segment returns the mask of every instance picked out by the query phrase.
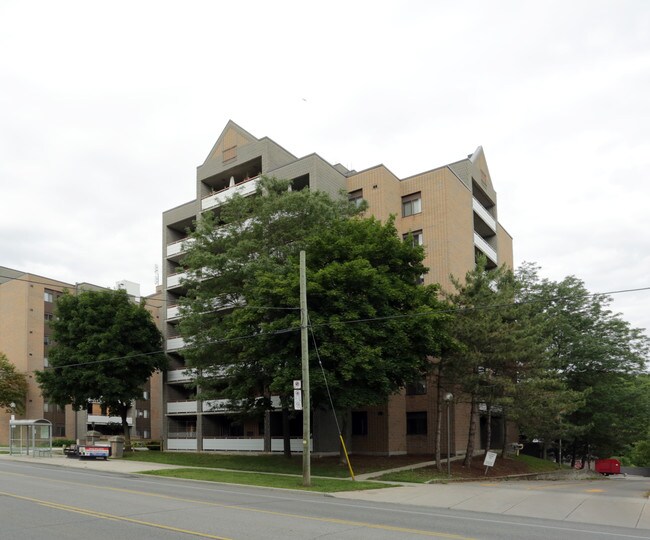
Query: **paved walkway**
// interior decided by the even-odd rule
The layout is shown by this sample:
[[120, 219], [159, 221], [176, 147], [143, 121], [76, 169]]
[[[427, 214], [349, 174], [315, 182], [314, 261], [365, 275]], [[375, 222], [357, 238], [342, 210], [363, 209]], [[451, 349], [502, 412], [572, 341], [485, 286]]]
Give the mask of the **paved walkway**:
[[[602, 490], [590, 490], [590, 484], [581, 480], [504, 482], [492, 481], [443, 484], [413, 484], [383, 489], [337, 493], [330, 495], [342, 499], [349, 499], [437, 508], [457, 509], [515, 516], [522, 516], [643, 529], [650, 529], [650, 500], [637, 494], [644, 491], [650, 491], [650, 479], [641, 477], [627, 477], [624, 482], [639, 482], [638, 489], [630, 490], [630, 496], [614, 496], [605, 494]], [[31, 457], [0, 454], [0, 459], [130, 474], [146, 470], [173, 469], [179, 466], [127, 460], [85, 460], [71, 459], [55, 454], [51, 457]], [[572, 492], [562, 492], [563, 487], [573, 486]]]

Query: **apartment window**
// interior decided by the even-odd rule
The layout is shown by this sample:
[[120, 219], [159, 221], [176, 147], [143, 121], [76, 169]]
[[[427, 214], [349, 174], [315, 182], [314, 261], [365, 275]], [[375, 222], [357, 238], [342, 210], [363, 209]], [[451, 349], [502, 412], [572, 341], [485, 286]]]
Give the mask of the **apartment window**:
[[357, 190], [353, 191], [348, 194], [349, 201], [355, 204], [356, 207], [358, 207], [362, 204], [363, 200], [363, 192], [362, 188]]
[[48, 413], [49, 411], [49, 404], [48, 402], [44, 402], [43, 407], [43, 411], [44, 413]]
[[421, 213], [421, 194], [420, 192], [412, 194], [402, 197], [402, 211], [403, 217], [405, 217], [416, 214]]
[[149, 411], [146, 409], [142, 411], [143, 413], [143, 418], [147, 419], [148, 417], [149, 419]]
[[403, 239], [406, 240], [410, 237], [408, 236], [411, 235], [413, 240], [413, 244], [414, 246], [418, 246], [423, 245], [423, 235], [422, 230], [419, 230], [415, 231], [411, 231], [408, 233], [403, 235]]
[[44, 313], [44, 319], [46, 322], [50, 322], [50, 321], [54, 320], [54, 315], [51, 313], [46, 313], [48, 312]]
[[45, 368], [49, 367], [49, 361], [48, 357], [44, 357], [43, 363]]
[[53, 293], [49, 291], [45, 291], [44, 294], [44, 301], [47, 302], [51, 303], [54, 302], [54, 295]]
[[364, 436], [368, 435], [368, 415], [367, 411], [352, 411], [352, 435], [360, 436]]
[[148, 391], [144, 391], [143, 393], [142, 400], [146, 401], [147, 400], [149, 399], [149, 395]]
[[427, 392], [427, 384], [425, 379], [420, 379], [420, 380], [412, 382], [406, 385], [405, 390], [406, 388], [406, 394], [411, 396], [416, 395], [425, 395]]
[[406, 421], [407, 435], [427, 435], [427, 411], [419, 411], [417, 412], [406, 412]]
[[52, 342], [51, 337], [46, 335], [45, 337], [44, 335], [44, 345], [50, 345]]

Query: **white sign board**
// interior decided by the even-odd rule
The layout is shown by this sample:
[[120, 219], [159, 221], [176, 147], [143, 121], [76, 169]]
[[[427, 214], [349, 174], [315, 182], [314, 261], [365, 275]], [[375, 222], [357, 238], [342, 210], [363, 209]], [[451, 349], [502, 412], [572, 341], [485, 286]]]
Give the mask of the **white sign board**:
[[495, 452], [488, 451], [486, 454], [483, 465], [487, 467], [491, 467], [494, 466], [497, 455], [497, 453]]
[[302, 392], [300, 389], [296, 389], [295, 391], [294, 389], [294, 410], [301, 410], [303, 409], [302, 402]]
[[301, 380], [293, 380], [293, 386], [294, 390], [299, 389], [301, 389]]

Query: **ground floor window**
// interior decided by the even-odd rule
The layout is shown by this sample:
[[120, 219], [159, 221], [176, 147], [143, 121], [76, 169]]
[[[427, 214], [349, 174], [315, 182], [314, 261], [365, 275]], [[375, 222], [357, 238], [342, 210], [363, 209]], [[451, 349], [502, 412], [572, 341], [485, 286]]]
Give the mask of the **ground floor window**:
[[367, 411], [352, 411], [352, 435], [359, 436], [366, 436], [368, 433], [368, 415]]
[[427, 435], [427, 411], [419, 411], [417, 412], [406, 412], [406, 423], [407, 435]]

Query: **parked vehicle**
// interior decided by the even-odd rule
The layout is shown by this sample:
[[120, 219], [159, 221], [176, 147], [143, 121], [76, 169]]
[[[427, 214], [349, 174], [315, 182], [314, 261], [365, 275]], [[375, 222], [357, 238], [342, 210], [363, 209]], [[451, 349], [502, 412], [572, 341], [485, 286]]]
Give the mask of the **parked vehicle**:
[[618, 460], [609, 458], [611, 459], [600, 459], [596, 460], [595, 465], [595, 471], [603, 475], [608, 476], [612, 474], [621, 474], [621, 464]]

